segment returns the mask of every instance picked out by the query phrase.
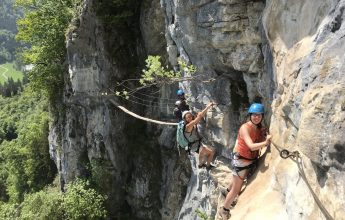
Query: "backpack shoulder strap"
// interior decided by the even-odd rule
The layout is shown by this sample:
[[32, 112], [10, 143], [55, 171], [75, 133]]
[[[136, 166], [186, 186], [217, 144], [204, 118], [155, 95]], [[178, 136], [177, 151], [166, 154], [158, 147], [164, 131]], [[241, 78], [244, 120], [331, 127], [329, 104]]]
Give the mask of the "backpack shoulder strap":
[[186, 139], [189, 144], [191, 143], [188, 139], [185, 134], [186, 125], [187, 124], [183, 123], [183, 135], [185, 139]]
[[197, 137], [198, 135], [199, 140], [201, 140], [202, 139], [200, 135], [198, 130], [198, 126], [197, 125], [195, 126]]

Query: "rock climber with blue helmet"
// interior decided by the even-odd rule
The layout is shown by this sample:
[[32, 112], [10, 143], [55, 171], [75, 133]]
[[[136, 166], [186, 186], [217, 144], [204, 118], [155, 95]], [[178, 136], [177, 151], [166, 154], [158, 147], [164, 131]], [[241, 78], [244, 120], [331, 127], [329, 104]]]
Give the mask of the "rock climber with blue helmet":
[[178, 89], [177, 91], [177, 95], [179, 100], [175, 102], [174, 114], [176, 118], [178, 121], [182, 121], [182, 112], [191, 110], [190, 109], [189, 106], [186, 102], [185, 94], [183, 90], [182, 89]]
[[260, 149], [269, 145], [272, 136], [262, 132], [265, 131], [262, 125], [264, 114], [264, 106], [260, 103], [253, 103], [250, 107], [248, 111], [249, 115], [249, 120], [240, 127], [236, 143], [234, 149], [232, 161], [233, 173], [233, 177], [232, 182], [227, 189], [228, 192], [225, 199], [224, 204], [220, 211], [220, 215], [223, 220], [227, 220], [230, 216], [229, 208], [232, 203], [241, 190], [244, 179], [248, 176], [249, 170], [253, 168], [259, 156], [259, 151]]

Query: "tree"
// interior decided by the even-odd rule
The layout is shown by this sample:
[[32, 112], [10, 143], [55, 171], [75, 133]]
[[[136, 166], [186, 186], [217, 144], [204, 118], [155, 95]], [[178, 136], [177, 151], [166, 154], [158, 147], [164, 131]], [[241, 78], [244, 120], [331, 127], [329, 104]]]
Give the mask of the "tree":
[[63, 0], [59, 1], [53, 0], [40, 1], [22, 0], [17, 0], [17, 6], [22, 8], [24, 12], [24, 17], [18, 21], [18, 33], [16, 38], [29, 46], [21, 48], [21, 57], [25, 64], [35, 64], [33, 70], [29, 73], [29, 77], [32, 87], [39, 91], [43, 91], [53, 101], [55, 95], [60, 94], [61, 89], [63, 86], [63, 75], [66, 70], [66, 65], [64, 64], [66, 55], [65, 36], [66, 31], [75, 13], [76, 5], [79, 1], [75, 0]]
[[11, 97], [16, 95], [20, 93], [23, 89], [23, 85], [21, 81], [20, 80], [14, 81], [12, 77], [10, 77], [2, 86], [0, 83], [0, 94], [5, 97]]
[[[181, 58], [178, 62], [179, 66], [179, 70], [169, 70], [168, 66], [164, 67], [160, 60], [160, 56], [149, 56], [146, 60], [146, 69], [144, 69], [142, 74], [139, 79], [133, 79], [125, 80], [117, 84], [115, 88], [115, 95], [119, 96], [124, 97], [128, 99], [130, 95], [140, 90], [154, 86], [158, 87], [158, 88], [164, 85], [176, 83], [189, 80], [196, 80], [198, 76], [192, 75], [196, 72], [196, 68], [192, 65], [187, 65]], [[133, 89], [129, 90], [129, 86], [124, 84], [130, 82], [134, 82], [132, 81], [139, 82], [139, 85]]]
[[20, 96], [16, 96], [9, 98], [4, 98], [0, 97], [0, 139], [0, 183], [6, 190], [7, 195], [0, 195], [0, 197], [7, 198], [12, 202], [21, 202], [25, 193], [38, 191], [48, 184], [51, 183], [57, 172], [54, 162], [50, 159], [48, 142], [49, 122], [49, 116], [47, 110], [47, 99], [34, 93], [28, 89]]
[[94, 189], [91, 186], [88, 181], [82, 180], [77, 180], [68, 184], [67, 183], [68, 190], [65, 194], [55, 188], [49, 187], [37, 192], [25, 195], [23, 202], [19, 206], [15, 204], [3, 203], [0, 202], [0, 219], [68, 219], [72, 220], [89, 219], [105, 219], [107, 214], [104, 205], [105, 197], [100, 194]]
[[104, 207], [104, 202], [106, 198], [101, 195], [95, 190], [93, 189], [88, 181], [82, 180], [79, 179], [72, 183], [67, 186], [67, 192], [64, 199], [63, 206], [66, 213], [66, 217], [73, 220], [84, 219], [97, 219], [106, 217], [107, 212]]

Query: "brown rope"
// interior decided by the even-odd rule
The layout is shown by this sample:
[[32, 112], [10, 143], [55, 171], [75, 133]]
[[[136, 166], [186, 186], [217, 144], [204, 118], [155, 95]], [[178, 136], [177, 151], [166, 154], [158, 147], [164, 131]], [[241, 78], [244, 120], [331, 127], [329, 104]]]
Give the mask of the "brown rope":
[[120, 105], [113, 100], [108, 100], [118, 108], [124, 112], [138, 119], [153, 123], [157, 124], [166, 125], [177, 126], [178, 124], [179, 123], [167, 122], [155, 120], [149, 118], [143, 117], [131, 111], [130, 111], [124, 107]]

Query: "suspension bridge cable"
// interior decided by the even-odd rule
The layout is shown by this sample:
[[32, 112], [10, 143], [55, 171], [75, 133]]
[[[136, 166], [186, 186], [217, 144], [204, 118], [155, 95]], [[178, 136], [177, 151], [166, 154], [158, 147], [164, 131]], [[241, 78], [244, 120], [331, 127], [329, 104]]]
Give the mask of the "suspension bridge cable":
[[[157, 96], [148, 95], [138, 91], [134, 91], [133, 94], [135, 93], [151, 98], [157, 98], [170, 101], [177, 101], [175, 99], [163, 98], [155, 97]], [[129, 90], [132, 90], [128, 87], [126, 86], [122, 86], [125, 88]], [[112, 92], [115, 92], [111, 90], [109, 90]]]
[[[153, 103], [162, 104], [167, 104], [173, 106], [175, 105], [175, 103], [167, 102], [160, 102], [147, 99], [141, 98], [137, 96], [133, 95], [129, 95], [129, 96], [134, 98], [135, 99], [145, 102]], [[155, 97], [158, 98], [160, 97]]]
[[143, 103], [142, 103], [128, 99], [127, 99], [123, 97], [119, 96], [121, 98], [126, 101], [137, 104], [148, 107], [153, 107], [162, 108], [169, 109], [173, 109], [172, 107], [168, 106], [167, 106], [161, 105], [163, 106], [155, 105], [156, 104], [151, 105]]
[[[160, 102], [151, 100], [143, 99], [141, 98], [130, 94], [128, 97], [133, 97], [134, 99], [142, 101], [143, 103], [136, 101], [130, 100], [126, 98], [125, 99], [122, 95], [110, 94], [101, 94], [103, 95], [110, 96], [114, 96], [119, 97], [127, 101], [129, 101], [138, 104], [150, 107], [154, 106], [168, 108], [172, 108], [172, 110], [175, 106], [175, 103]], [[144, 103], [147, 102], [149, 103]], [[154, 104], [151, 104], [152, 103]], [[167, 105], [169, 106], [166, 106]]]

